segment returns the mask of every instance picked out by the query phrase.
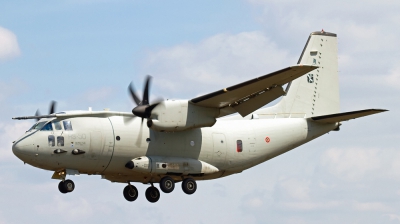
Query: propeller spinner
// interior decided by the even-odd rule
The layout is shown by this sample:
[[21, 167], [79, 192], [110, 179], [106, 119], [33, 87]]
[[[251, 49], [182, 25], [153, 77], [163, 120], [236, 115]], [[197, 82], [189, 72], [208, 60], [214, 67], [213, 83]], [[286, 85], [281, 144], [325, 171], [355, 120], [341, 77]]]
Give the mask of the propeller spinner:
[[161, 100], [156, 102], [157, 103], [149, 104], [149, 92], [150, 82], [152, 77], [150, 76], [146, 76], [145, 86], [144, 87], [143, 96], [142, 100], [136, 95], [134, 89], [133, 83], [132, 81], [128, 89], [133, 100], [136, 104], [137, 105], [136, 107], [132, 109], [132, 113], [137, 116], [142, 118], [142, 123], [144, 118], [149, 119], [151, 115], [151, 111], [159, 104]]

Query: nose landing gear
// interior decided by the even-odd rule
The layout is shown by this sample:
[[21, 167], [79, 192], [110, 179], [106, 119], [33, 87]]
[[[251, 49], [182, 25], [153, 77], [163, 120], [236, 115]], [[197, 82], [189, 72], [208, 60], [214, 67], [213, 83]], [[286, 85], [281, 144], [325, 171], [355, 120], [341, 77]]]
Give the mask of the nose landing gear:
[[59, 191], [64, 194], [72, 192], [75, 188], [75, 185], [73, 181], [68, 179], [69, 180], [61, 181], [60, 182], [58, 186]]

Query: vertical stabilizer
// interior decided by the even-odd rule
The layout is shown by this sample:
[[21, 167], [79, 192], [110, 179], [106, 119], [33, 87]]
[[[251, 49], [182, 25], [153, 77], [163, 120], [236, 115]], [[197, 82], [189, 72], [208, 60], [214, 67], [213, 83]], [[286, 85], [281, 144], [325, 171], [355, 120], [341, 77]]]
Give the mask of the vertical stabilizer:
[[340, 112], [339, 90], [338, 69], [337, 44], [337, 34], [322, 31], [311, 33], [299, 59], [297, 64], [302, 64], [315, 65], [320, 67], [301, 77], [300, 77], [288, 84], [285, 95], [277, 105], [257, 111], [260, 114], [280, 114], [284, 117], [291, 116], [311, 117], [320, 115], [331, 114]]

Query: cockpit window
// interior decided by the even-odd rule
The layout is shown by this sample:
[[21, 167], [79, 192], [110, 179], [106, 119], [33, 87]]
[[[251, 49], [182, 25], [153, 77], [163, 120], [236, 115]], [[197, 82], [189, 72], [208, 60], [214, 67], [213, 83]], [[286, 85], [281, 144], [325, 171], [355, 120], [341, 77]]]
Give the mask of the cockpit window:
[[37, 130], [39, 130], [47, 123], [45, 122], [39, 122], [35, 124], [27, 131]]
[[69, 121], [65, 120], [64, 122], [63, 120], [63, 123], [65, 131], [72, 131], [73, 130], [72, 127], [71, 121]]
[[55, 125], [54, 126], [55, 130], [62, 130], [62, 127], [60, 122], [61, 121], [55, 120], [51, 122]]
[[51, 122], [47, 123], [41, 130], [42, 131], [52, 131], [53, 130]]

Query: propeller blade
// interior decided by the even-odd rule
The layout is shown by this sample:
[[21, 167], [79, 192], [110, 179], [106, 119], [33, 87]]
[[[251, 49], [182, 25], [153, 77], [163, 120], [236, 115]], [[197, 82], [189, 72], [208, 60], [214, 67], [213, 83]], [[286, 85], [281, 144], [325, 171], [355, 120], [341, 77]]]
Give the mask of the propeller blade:
[[139, 106], [141, 102], [139, 98], [135, 93], [134, 89], [133, 82], [131, 82], [128, 88], [128, 90], [132, 98], [137, 105], [138, 106]]
[[148, 75], [147, 74], [146, 79], [143, 95], [142, 105], [148, 105], [149, 103], [149, 88], [150, 82], [152, 77]]
[[[35, 116], [41, 116], [39, 109], [38, 108], [35, 114]], [[39, 121], [41, 119], [37, 118], [36, 117], [36, 121]]]
[[158, 102], [156, 103], [155, 103], [147, 107], [146, 108], [145, 110], [146, 118], [150, 118], [152, 110], [162, 102]]
[[139, 133], [137, 137], [138, 137], [135, 144], [137, 147], [140, 147], [142, 143], [142, 134], [143, 124], [142, 126], [143, 122], [143, 117], [142, 119], [142, 123], [141, 121]]
[[49, 115], [55, 113], [55, 109], [57, 102], [55, 101], [51, 101], [51, 102], [49, 110]]

